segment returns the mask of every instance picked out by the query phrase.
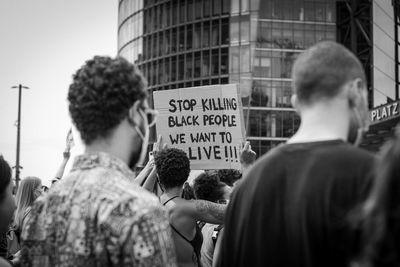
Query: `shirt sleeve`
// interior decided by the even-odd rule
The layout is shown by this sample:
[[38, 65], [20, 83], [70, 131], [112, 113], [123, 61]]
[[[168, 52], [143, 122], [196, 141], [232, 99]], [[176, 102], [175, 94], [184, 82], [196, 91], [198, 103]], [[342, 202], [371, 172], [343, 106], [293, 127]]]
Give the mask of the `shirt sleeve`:
[[108, 239], [109, 244], [107, 249], [109, 253], [110, 259], [109, 259], [113, 266], [139, 266], [143, 267], [152, 266], [177, 266], [176, 262], [175, 249], [173, 241], [166, 211], [160, 206], [156, 205], [136, 206], [131, 203], [123, 203], [113, 210], [110, 215], [109, 225], [110, 235]]

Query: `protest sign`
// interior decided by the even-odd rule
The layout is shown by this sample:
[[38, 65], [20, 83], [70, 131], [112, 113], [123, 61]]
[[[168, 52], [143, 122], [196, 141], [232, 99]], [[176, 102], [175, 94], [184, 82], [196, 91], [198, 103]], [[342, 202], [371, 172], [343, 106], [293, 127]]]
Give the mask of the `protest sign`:
[[227, 84], [225, 85], [218, 85], [179, 89], [173, 90], [157, 91], [153, 93], [155, 109], [159, 111], [159, 116], [156, 125], [157, 134], [162, 136], [164, 141], [171, 147], [179, 148], [186, 152], [191, 162], [191, 169], [195, 170], [210, 169], [240, 169], [239, 155], [240, 151], [240, 145], [244, 140], [245, 133], [241, 100], [238, 88], [233, 84]]

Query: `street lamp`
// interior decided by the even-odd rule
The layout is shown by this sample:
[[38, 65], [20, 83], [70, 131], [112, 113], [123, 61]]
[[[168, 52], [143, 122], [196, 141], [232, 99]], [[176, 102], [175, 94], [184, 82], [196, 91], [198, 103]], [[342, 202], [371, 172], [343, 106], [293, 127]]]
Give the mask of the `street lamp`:
[[20, 84], [17, 86], [12, 86], [11, 88], [15, 89], [18, 88], [19, 90], [18, 109], [17, 129], [17, 138], [16, 157], [16, 167], [15, 165], [16, 173], [16, 188], [18, 189], [20, 178], [20, 168], [22, 168], [20, 165], [19, 159], [20, 149], [20, 137], [21, 117], [21, 97], [22, 89], [29, 89], [29, 87], [23, 86]]

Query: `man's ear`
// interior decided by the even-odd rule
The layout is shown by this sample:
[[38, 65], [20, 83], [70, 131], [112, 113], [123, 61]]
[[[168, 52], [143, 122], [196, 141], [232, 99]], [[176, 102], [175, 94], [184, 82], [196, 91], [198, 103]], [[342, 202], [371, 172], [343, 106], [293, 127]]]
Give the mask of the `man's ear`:
[[138, 100], [136, 101], [135, 101], [131, 108], [129, 110], [129, 115], [128, 113], [129, 118], [129, 122], [130, 121], [135, 125], [140, 125], [142, 120], [142, 115], [141, 117], [140, 110], [141, 102], [142, 101]]
[[293, 94], [291, 97], [291, 103], [293, 107], [296, 111], [299, 115], [300, 113], [300, 111], [298, 98], [296, 94]]

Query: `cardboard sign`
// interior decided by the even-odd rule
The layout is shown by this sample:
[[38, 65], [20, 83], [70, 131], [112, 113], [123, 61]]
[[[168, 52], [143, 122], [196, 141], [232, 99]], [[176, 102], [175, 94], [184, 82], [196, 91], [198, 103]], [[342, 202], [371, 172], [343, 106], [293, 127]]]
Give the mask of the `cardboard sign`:
[[154, 92], [154, 107], [160, 113], [156, 125], [157, 134], [162, 136], [164, 141], [170, 147], [178, 148], [184, 150], [187, 154], [191, 162], [191, 169], [195, 170], [218, 169], [241, 169], [239, 158], [240, 148], [240, 144], [244, 141], [245, 133], [241, 99], [237, 86], [233, 84], [227, 84], [179, 89]]

